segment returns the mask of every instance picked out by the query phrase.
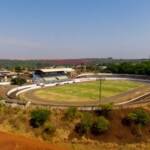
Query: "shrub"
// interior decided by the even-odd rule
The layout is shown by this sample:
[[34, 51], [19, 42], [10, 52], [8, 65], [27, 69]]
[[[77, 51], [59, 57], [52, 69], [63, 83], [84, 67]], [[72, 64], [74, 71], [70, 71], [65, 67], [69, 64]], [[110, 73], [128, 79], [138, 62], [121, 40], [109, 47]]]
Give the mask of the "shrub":
[[75, 130], [77, 133], [81, 135], [89, 133], [90, 130], [92, 126], [93, 120], [92, 121], [92, 116], [90, 114], [86, 113], [85, 115], [84, 113], [82, 120], [81, 118], [81, 122], [76, 125]]
[[113, 108], [113, 103], [107, 103], [109, 104], [104, 104], [99, 106], [99, 109], [95, 112], [99, 115], [103, 115], [107, 117], [112, 110]]
[[131, 126], [132, 122], [128, 117], [128, 116], [124, 117], [122, 120], [122, 124], [126, 126]]
[[64, 115], [64, 118], [68, 120], [72, 120], [76, 117], [77, 113], [77, 109], [75, 107], [71, 107], [67, 109]]
[[96, 120], [93, 124], [91, 130], [94, 135], [98, 135], [108, 130], [110, 125], [109, 121], [106, 119], [104, 118], [106, 117], [101, 116], [100, 117], [96, 119]]
[[148, 124], [150, 121], [150, 116], [147, 112], [140, 108], [138, 109], [137, 109], [132, 112], [128, 114], [127, 118], [134, 123], [140, 125], [140, 126], [144, 126]]
[[47, 135], [51, 135], [55, 133], [56, 129], [52, 124], [48, 123], [44, 126], [44, 133], [49, 134]]
[[18, 78], [11, 79], [11, 84], [14, 85], [22, 85], [26, 83], [26, 80], [22, 78], [18, 77]]
[[31, 116], [30, 123], [32, 127], [36, 128], [43, 125], [46, 121], [47, 121], [50, 114], [51, 113], [47, 110], [43, 109], [36, 109], [38, 110], [34, 110], [31, 112]]

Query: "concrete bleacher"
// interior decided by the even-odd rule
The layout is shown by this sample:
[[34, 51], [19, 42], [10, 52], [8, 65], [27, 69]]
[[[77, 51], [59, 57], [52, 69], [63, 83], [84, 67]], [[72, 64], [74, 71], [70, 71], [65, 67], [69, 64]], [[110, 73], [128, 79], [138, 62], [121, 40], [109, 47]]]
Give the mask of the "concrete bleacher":
[[61, 81], [65, 80], [63, 81], [68, 80], [68, 77], [64, 75], [60, 76], [57, 76], [58, 81], [59, 80], [63, 80]]
[[66, 81], [70, 79], [66, 76], [57, 76], [55, 77], [44, 77], [43, 80], [44, 78], [44, 83], [53, 83], [57, 82]]
[[45, 83], [43, 84], [55, 83], [59, 82], [68, 81], [69, 79], [69, 77], [67, 75], [68, 72], [73, 70], [70, 69], [72, 68], [68, 69], [70, 68], [60, 68], [56, 69], [46, 69], [36, 70], [33, 74], [33, 82], [36, 83]]

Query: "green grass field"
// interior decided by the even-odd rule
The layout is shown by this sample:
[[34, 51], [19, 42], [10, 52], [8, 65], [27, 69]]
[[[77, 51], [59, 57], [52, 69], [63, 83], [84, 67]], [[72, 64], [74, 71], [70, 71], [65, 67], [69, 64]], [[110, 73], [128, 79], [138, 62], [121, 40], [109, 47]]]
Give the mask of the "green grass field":
[[[69, 102], [78, 101], [82, 102], [87, 101], [91, 101], [98, 100], [99, 96], [99, 81], [94, 81], [92, 82], [88, 82], [73, 84], [69, 84], [67, 85], [54, 87], [50, 88], [40, 89], [33, 92], [33, 95], [39, 98], [45, 100], [49, 100], [61, 101], [67, 101]], [[116, 80], [118, 81], [102, 81], [102, 98], [104, 98], [116, 95], [129, 90], [142, 86], [143, 84], [141, 83], [129, 81], [120, 81]]]

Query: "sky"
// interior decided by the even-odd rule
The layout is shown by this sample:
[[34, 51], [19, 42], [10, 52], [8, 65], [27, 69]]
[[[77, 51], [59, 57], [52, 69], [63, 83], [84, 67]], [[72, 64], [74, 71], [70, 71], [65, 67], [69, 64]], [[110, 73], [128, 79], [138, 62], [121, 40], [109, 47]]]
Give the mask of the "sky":
[[0, 0], [0, 58], [21, 59], [55, 59], [78, 58], [104, 58], [108, 57], [119, 58], [150, 58], [150, 0]]

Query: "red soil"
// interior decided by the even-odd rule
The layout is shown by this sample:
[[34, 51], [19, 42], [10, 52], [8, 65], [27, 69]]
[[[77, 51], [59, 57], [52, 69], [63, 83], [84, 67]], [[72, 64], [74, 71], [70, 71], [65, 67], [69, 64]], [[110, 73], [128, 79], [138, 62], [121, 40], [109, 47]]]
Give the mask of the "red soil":
[[47, 142], [42, 142], [42, 141], [30, 138], [28, 138], [12, 134], [1, 132], [0, 133], [0, 149], [5, 150], [67, 150], [65, 149], [61, 149], [54, 145], [46, 143]]

